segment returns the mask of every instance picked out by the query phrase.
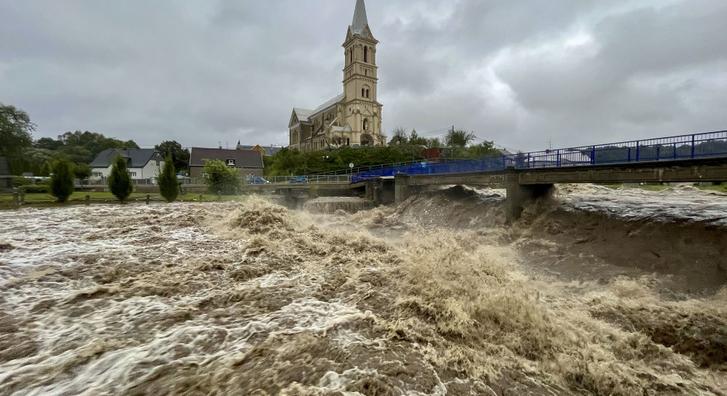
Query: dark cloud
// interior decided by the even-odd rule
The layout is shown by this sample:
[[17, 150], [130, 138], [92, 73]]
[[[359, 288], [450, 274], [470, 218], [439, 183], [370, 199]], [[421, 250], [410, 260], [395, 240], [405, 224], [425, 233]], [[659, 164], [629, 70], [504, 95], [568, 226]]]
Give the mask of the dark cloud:
[[[401, 126], [434, 136], [453, 123], [510, 148], [536, 149], [548, 144], [569, 145], [725, 128], [724, 108], [727, 104], [727, 3], [720, 0], [645, 0], [623, 1], [567, 0], [500, 1], [490, 0], [422, 1], [368, 0], [369, 21], [379, 41], [380, 100], [384, 105], [384, 126], [387, 131]], [[89, 129], [150, 145], [171, 137], [189, 146], [246, 143], [283, 144], [287, 141], [287, 122], [292, 106], [312, 107], [341, 92], [342, 44], [355, 1], [309, 0], [179, 2], [174, 0], [106, 2], [86, 0], [0, 1], [0, 102], [11, 103], [27, 110], [39, 126], [38, 136], [54, 136], [66, 130]]]

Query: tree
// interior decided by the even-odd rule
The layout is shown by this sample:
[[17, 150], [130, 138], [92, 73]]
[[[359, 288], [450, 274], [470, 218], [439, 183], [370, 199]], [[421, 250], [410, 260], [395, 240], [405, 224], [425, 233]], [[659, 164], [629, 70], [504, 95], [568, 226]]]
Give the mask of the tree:
[[241, 181], [239, 173], [236, 168], [228, 167], [223, 161], [217, 160], [206, 161], [203, 170], [205, 178], [210, 193], [224, 195], [233, 195], [238, 193], [240, 187]]
[[389, 145], [404, 145], [408, 144], [408, 139], [406, 131], [402, 127], [398, 127], [393, 131], [393, 135], [389, 143]]
[[32, 143], [32, 134], [35, 126], [30, 120], [28, 114], [21, 110], [12, 106], [0, 104], [0, 143], [0, 156], [4, 156], [13, 158], [21, 153], [24, 148], [29, 147]]
[[445, 136], [445, 142], [446, 146], [451, 147], [458, 147], [463, 148], [467, 146], [476, 139], [476, 135], [471, 132], [467, 132], [463, 130], [452, 130]]
[[127, 168], [126, 160], [119, 156], [114, 160], [108, 181], [109, 189], [116, 198], [123, 203], [129, 197], [133, 190], [133, 186]]
[[52, 139], [52, 138], [45, 137], [39, 139], [32, 144], [36, 148], [50, 150], [56, 150], [63, 146], [63, 144], [61, 141]]
[[426, 146], [427, 144], [427, 139], [423, 137], [419, 137], [415, 129], [413, 129], [410, 135], [409, 139], [409, 143], [410, 145], [421, 146]]
[[164, 162], [164, 166], [162, 172], [159, 176], [159, 184], [160, 194], [164, 197], [167, 202], [173, 202], [177, 199], [179, 192], [179, 183], [176, 176], [175, 166], [171, 155], [167, 154]]
[[52, 167], [52, 174], [50, 182], [51, 192], [58, 202], [65, 203], [74, 191], [73, 166], [68, 160], [56, 160]]
[[183, 148], [179, 142], [173, 141], [165, 141], [154, 147], [158, 152], [165, 156], [169, 154], [172, 156], [173, 163], [176, 170], [188, 169], [189, 164], [190, 154], [188, 150]]
[[501, 155], [501, 151], [494, 147], [494, 142], [486, 141], [480, 144], [474, 145], [467, 148], [467, 156], [470, 158], [477, 158], [488, 157], [492, 156]]
[[133, 140], [125, 141], [106, 137], [102, 134], [88, 131], [76, 131], [74, 132], [67, 132], [57, 138], [62, 145], [56, 149], [70, 158], [72, 161], [77, 162], [89, 163], [101, 152], [107, 149], [114, 148], [121, 149], [140, 148]]
[[441, 148], [442, 146], [440, 139], [435, 137], [436, 138], [427, 139], [427, 143], [426, 144], [427, 148]]
[[92, 172], [92, 171], [91, 167], [87, 164], [83, 163], [76, 163], [74, 169], [74, 173], [75, 177], [81, 180], [83, 180], [87, 179], [91, 176]]

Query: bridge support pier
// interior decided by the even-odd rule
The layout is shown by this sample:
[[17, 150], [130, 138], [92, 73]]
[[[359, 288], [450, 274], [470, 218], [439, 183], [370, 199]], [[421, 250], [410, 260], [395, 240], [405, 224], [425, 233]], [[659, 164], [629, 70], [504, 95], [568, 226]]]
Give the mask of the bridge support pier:
[[410, 176], [405, 174], [395, 174], [394, 195], [394, 202], [397, 204], [401, 203], [409, 197], [412, 192], [412, 186], [410, 186]]
[[395, 202], [395, 180], [385, 179], [377, 179], [375, 180], [370, 180], [366, 182], [365, 193], [365, 198], [375, 203], [375, 205], [387, 205]]
[[506, 215], [508, 223], [518, 220], [527, 205], [534, 202], [539, 199], [551, 197], [554, 192], [554, 184], [520, 184], [518, 174], [513, 171], [509, 171], [505, 178], [506, 189], [507, 193], [506, 200]]

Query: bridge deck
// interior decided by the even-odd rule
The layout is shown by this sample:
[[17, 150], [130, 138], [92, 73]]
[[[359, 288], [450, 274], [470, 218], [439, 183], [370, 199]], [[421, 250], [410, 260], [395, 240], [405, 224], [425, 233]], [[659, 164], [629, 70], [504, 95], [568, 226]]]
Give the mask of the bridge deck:
[[411, 175], [409, 179], [409, 186], [444, 185], [452, 185], [456, 184], [489, 186], [505, 184], [506, 175], [514, 173], [518, 183], [524, 185], [566, 183], [636, 183], [643, 182], [647, 183], [670, 182], [712, 182], [727, 181], [727, 158], [687, 161], [670, 161], [650, 163], [624, 164], [605, 166], [499, 170], [495, 171], [421, 175]]

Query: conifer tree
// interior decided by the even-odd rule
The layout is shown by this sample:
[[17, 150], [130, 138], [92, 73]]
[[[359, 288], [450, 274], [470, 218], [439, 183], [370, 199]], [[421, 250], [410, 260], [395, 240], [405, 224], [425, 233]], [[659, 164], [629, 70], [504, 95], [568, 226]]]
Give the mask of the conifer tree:
[[160, 194], [164, 197], [167, 202], [173, 202], [177, 199], [179, 192], [179, 183], [177, 179], [173, 159], [171, 155], [167, 154], [165, 160], [163, 169], [158, 179], [159, 183]]
[[74, 177], [71, 163], [64, 159], [62, 159], [55, 162], [52, 167], [52, 174], [50, 182], [51, 192], [58, 202], [65, 203], [74, 191]]
[[130, 176], [127, 169], [126, 160], [119, 156], [114, 161], [108, 181], [109, 189], [116, 198], [123, 203], [129, 197], [133, 190], [133, 187]]

